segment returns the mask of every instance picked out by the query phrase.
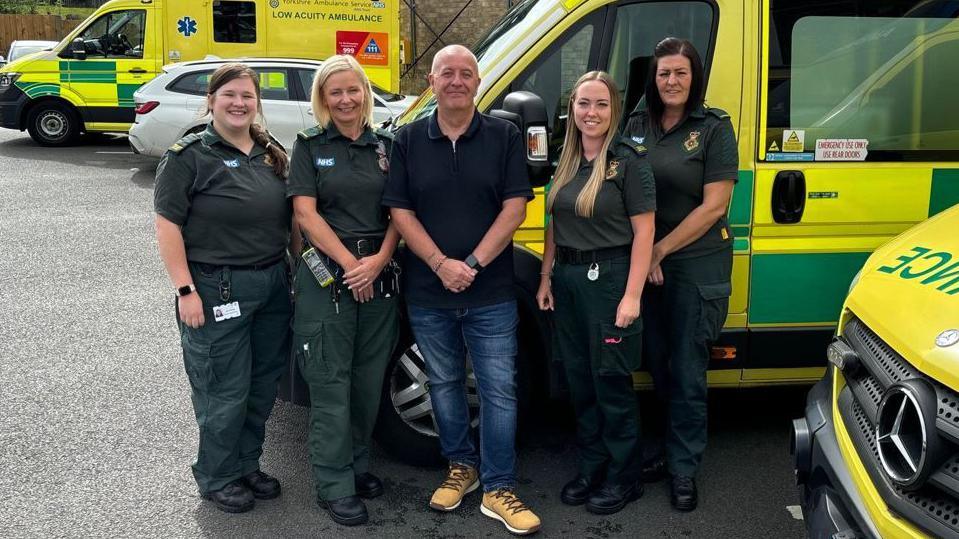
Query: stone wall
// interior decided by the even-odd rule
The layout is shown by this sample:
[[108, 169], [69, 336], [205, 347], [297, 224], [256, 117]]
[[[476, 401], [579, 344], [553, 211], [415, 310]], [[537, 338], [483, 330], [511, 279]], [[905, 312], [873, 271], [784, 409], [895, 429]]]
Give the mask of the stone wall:
[[[502, 17], [509, 5], [508, 0], [402, 0], [400, 7], [400, 32], [402, 38], [409, 40], [413, 59], [422, 57], [415, 67], [403, 76], [400, 81], [401, 91], [406, 94], [417, 94], [427, 87], [427, 78], [433, 54], [445, 45], [454, 44], [462, 44], [470, 47], [487, 32], [490, 27]], [[410, 4], [415, 6], [415, 34], [410, 22], [411, 18]], [[438, 34], [442, 34], [439, 39], [431, 46]]]

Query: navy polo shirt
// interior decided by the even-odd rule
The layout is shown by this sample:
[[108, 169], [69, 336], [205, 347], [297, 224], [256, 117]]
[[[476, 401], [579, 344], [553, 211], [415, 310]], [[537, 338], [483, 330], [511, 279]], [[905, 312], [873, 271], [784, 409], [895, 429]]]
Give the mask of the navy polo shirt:
[[[462, 261], [474, 250], [500, 213], [504, 200], [516, 197], [533, 198], [527, 174], [524, 145], [519, 130], [510, 122], [475, 112], [470, 125], [455, 143], [442, 133], [435, 114], [404, 126], [398, 131], [392, 148], [388, 178], [383, 199], [384, 206], [412, 210], [429, 235], [445, 255]], [[404, 267], [406, 300], [411, 304], [435, 308], [462, 308], [496, 304], [515, 298], [512, 248], [508, 247], [477, 275], [472, 285], [460, 293], [449, 292], [427, 264], [410, 250], [406, 251]]]

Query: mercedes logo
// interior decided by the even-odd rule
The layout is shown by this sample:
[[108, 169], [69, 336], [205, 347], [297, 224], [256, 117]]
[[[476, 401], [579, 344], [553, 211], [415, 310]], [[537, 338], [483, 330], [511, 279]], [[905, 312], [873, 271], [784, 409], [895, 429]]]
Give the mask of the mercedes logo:
[[893, 385], [885, 392], [879, 406], [876, 428], [877, 447], [882, 466], [886, 474], [894, 483], [907, 490], [918, 489], [941, 463], [942, 450], [935, 424], [936, 414], [936, 390], [923, 380], [911, 379]]
[[959, 342], [959, 330], [955, 329], [949, 329], [939, 334], [936, 339], [936, 345], [939, 347], [948, 347], [953, 345]]

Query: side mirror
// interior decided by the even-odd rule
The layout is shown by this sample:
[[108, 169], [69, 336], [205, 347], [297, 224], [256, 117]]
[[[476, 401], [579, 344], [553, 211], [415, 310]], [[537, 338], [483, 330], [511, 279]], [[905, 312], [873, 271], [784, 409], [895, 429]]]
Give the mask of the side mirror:
[[71, 43], [70, 50], [74, 59], [81, 60], [85, 60], [87, 55], [85, 46], [83, 38], [77, 38]]
[[548, 138], [548, 118], [546, 108], [542, 98], [531, 92], [523, 91], [509, 93], [504, 99], [503, 108], [490, 111], [490, 115], [507, 120], [518, 126], [525, 141], [527, 169], [531, 186], [538, 187], [546, 185], [551, 179], [553, 172], [553, 165], [549, 155]]

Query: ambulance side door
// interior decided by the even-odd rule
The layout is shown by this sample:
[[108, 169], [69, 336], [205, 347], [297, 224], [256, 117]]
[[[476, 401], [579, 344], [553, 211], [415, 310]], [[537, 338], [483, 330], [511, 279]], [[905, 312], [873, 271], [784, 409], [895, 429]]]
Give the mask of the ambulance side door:
[[[959, 20], [922, 8], [925, 2], [884, 0], [850, 3], [815, 0], [801, 3], [773, 0], [766, 5], [762, 56], [753, 226], [749, 326], [756, 335], [775, 330], [781, 335], [768, 343], [766, 354], [754, 354], [752, 368], [824, 366], [823, 347], [834, 329], [851, 280], [871, 252], [892, 237], [959, 200], [959, 116], [953, 99], [959, 81], [955, 60], [959, 55]], [[784, 330], [795, 337], [787, 342], [780, 337]]]

